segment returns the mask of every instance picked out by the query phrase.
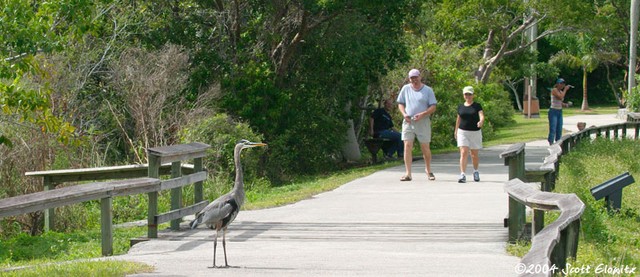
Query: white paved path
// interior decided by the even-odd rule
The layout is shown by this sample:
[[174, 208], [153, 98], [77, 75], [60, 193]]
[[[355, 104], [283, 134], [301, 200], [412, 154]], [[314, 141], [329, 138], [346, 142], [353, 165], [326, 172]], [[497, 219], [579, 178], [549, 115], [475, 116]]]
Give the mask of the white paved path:
[[[458, 153], [434, 155], [432, 167], [438, 180], [428, 181], [425, 173], [423, 161], [414, 162], [414, 180], [410, 182], [398, 181], [404, 171], [402, 166], [386, 169], [346, 184], [334, 190], [294, 204], [275, 208], [241, 212], [229, 228], [227, 244], [230, 268], [208, 268], [212, 262], [212, 230], [202, 228], [177, 232], [161, 232], [161, 238], [135, 245], [128, 254], [112, 258], [144, 262], [157, 267], [155, 272], [138, 276], [416, 276], [516, 276], [514, 268], [520, 259], [506, 254], [507, 229], [502, 226], [503, 219], [507, 214], [507, 196], [502, 188], [507, 178], [507, 168], [498, 156], [508, 145], [484, 148], [481, 152], [481, 182], [457, 183]], [[588, 126], [609, 124], [620, 121], [612, 115], [565, 117], [565, 130], [576, 130], [576, 121], [586, 121]], [[527, 162], [541, 162], [546, 153], [546, 140], [527, 143], [526, 156]], [[219, 242], [217, 264], [223, 264], [222, 246]]]

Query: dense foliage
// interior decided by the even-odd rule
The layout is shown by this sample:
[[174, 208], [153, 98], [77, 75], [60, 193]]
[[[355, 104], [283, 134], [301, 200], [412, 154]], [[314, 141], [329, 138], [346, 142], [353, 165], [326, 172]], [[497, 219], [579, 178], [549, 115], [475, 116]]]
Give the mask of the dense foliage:
[[[365, 107], [375, 106], [380, 98], [395, 97], [410, 68], [422, 69], [425, 83], [433, 87], [439, 102], [434, 121], [432, 148], [452, 147], [456, 105], [462, 102], [461, 88], [473, 84], [487, 116], [484, 134], [488, 138], [511, 121], [514, 106], [506, 87], [518, 94], [525, 76], [538, 72], [540, 96], [560, 73], [577, 86], [584, 74], [573, 75], [569, 67], [549, 63], [550, 58], [569, 46], [549, 38], [570, 37], [576, 31], [593, 34], [593, 52], [624, 53], [625, 45], [619, 33], [628, 33], [628, 15], [624, 13], [629, 1], [484, 1], [428, 0], [216, 1], [190, 0], [183, 1], [67, 0], [43, 1], [0, 0], [0, 123], [0, 198], [42, 190], [41, 181], [22, 176], [28, 171], [90, 167], [146, 162], [145, 148], [195, 140], [212, 144], [212, 156], [207, 162], [216, 185], [213, 195], [226, 189], [233, 174], [231, 148], [237, 139], [244, 138], [267, 141], [268, 149], [248, 154], [246, 167], [251, 169], [246, 182], [260, 187], [283, 185], [297, 175], [329, 172], [340, 167], [351, 120], [359, 141], [363, 139], [368, 118]], [[588, 101], [613, 101], [623, 86], [625, 61], [604, 59], [590, 73]], [[2, 220], [2, 231], [13, 232], [24, 229], [34, 234], [41, 232], [42, 213]], [[114, 203], [118, 220], [138, 218], [144, 198]], [[540, 32], [538, 51], [530, 51], [523, 29], [530, 27], [537, 21]], [[71, 218], [82, 215], [82, 208], [63, 208], [59, 227], [74, 228]], [[582, 95], [569, 98], [577, 104]], [[124, 211], [133, 205], [135, 212]]]

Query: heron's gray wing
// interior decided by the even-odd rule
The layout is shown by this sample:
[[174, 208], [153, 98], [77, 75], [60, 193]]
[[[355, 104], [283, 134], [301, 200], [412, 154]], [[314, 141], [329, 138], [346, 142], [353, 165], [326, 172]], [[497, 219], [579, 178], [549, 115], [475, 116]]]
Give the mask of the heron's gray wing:
[[203, 214], [201, 222], [207, 224], [212, 224], [216, 222], [221, 220], [230, 214], [234, 209], [233, 205], [228, 203], [231, 198], [230, 195], [225, 195], [215, 200], [204, 208], [201, 212]]

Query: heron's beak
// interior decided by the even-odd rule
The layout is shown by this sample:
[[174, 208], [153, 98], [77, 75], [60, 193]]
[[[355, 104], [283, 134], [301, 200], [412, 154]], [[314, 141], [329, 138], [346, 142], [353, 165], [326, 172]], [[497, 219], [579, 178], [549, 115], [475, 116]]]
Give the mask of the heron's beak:
[[258, 147], [267, 146], [267, 144], [265, 143], [251, 142], [247, 144], [246, 147]]

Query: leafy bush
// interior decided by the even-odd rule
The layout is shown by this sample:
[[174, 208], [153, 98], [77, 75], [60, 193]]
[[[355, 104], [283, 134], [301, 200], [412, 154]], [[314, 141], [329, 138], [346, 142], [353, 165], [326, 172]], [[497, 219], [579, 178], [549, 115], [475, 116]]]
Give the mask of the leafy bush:
[[[624, 95], [626, 101], [626, 105], [630, 112], [640, 112], [640, 86], [636, 86], [632, 88], [631, 93], [625, 90]], [[636, 83], [640, 83], [640, 75], [635, 75]]]
[[[200, 142], [205, 143], [211, 146], [207, 154], [204, 158], [204, 165], [214, 180], [219, 179], [231, 179], [234, 175], [234, 148], [238, 141], [242, 139], [246, 139], [255, 142], [263, 140], [261, 135], [257, 134], [245, 123], [237, 121], [225, 114], [218, 114], [213, 116], [189, 122], [181, 132], [180, 137], [181, 143]], [[261, 151], [243, 151], [242, 163], [244, 170], [245, 181], [255, 179], [260, 163]]]
[[512, 122], [513, 108], [510, 101], [509, 95], [502, 85], [494, 84], [477, 84], [469, 73], [473, 71], [471, 66], [473, 57], [468, 50], [458, 48], [458, 46], [427, 44], [420, 50], [428, 54], [419, 53], [418, 57], [426, 55], [433, 60], [429, 62], [429, 68], [423, 71], [423, 82], [433, 87], [438, 103], [437, 110], [432, 119], [433, 128], [431, 144], [433, 148], [441, 148], [455, 145], [455, 140], [453, 136], [457, 114], [457, 107], [465, 101], [461, 90], [466, 86], [473, 85], [475, 92], [475, 101], [482, 105], [486, 118], [485, 126], [483, 128], [483, 136], [487, 139], [494, 137], [494, 129], [505, 126]]
[[[82, 153], [85, 140], [75, 140], [67, 145], [59, 142], [55, 137], [45, 134], [38, 128], [25, 122], [18, 127], [14, 125], [0, 125], [0, 132], [6, 134], [16, 141], [21, 141], [10, 147], [0, 144], [0, 193], [0, 198], [10, 197], [42, 191], [43, 187], [42, 178], [24, 176], [25, 172], [36, 171], [75, 168], [83, 167], [87, 163], [86, 158]], [[43, 213], [39, 211], [0, 219], [0, 233], [4, 238], [23, 231], [33, 235], [42, 232]], [[72, 216], [77, 220], [72, 220], [61, 226], [73, 228], [83, 226], [84, 222], [80, 221], [77, 216]], [[63, 207], [58, 209], [63, 214], [68, 212], [73, 208]], [[57, 218], [58, 222], [62, 222], [66, 219], [64, 215]], [[76, 215], [82, 216], [82, 211]]]
[[228, 113], [242, 118], [263, 135], [269, 145], [267, 158], [265, 162], [266, 174], [271, 181], [279, 182], [290, 179], [293, 174], [325, 172], [335, 168], [334, 164], [339, 157], [347, 128], [348, 113], [345, 109], [350, 98], [346, 92], [340, 91], [331, 94], [318, 84], [314, 84], [311, 80], [322, 78], [313, 71], [298, 77], [300, 81], [304, 77], [306, 84], [301, 88], [276, 88], [272, 81], [273, 73], [262, 64], [251, 64], [242, 70], [243, 75], [222, 84], [223, 88], [229, 91], [223, 98], [221, 106]]

